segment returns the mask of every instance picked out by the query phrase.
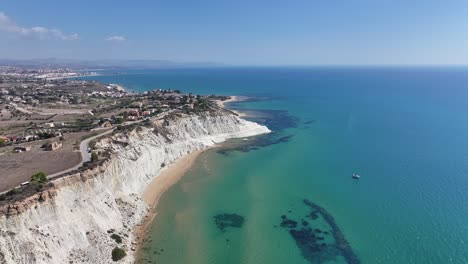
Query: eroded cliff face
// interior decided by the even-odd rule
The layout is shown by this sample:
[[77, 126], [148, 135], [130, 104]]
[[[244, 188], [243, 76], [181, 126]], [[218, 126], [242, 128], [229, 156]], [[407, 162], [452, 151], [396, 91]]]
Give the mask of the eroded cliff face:
[[[104, 139], [97, 143], [97, 147], [111, 151], [111, 158], [101, 166], [54, 181], [55, 187], [0, 209], [0, 263], [112, 263], [111, 252], [115, 246], [125, 249], [127, 256], [120, 263], [134, 263], [133, 228], [143, 220], [149, 208], [142, 200], [142, 193], [148, 182], [158, 175], [159, 171], [176, 160], [189, 153], [206, 148], [229, 138], [246, 137], [269, 132], [268, 128], [241, 119], [234, 115], [223, 112], [192, 115], [184, 115], [165, 121], [158, 121], [155, 128], [140, 127], [131, 132]], [[114, 233], [123, 240], [120, 244], [110, 237]]]

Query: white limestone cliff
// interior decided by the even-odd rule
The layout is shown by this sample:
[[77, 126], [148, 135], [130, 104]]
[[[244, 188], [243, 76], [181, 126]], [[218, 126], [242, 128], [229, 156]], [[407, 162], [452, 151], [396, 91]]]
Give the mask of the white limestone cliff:
[[[144, 219], [149, 207], [142, 200], [142, 193], [146, 185], [157, 175], [164, 165], [169, 165], [186, 154], [206, 148], [230, 138], [247, 137], [270, 132], [266, 127], [242, 119], [232, 114], [223, 112], [186, 115], [182, 115], [165, 122], [161, 121], [155, 128], [140, 127], [129, 133], [118, 134], [97, 143], [97, 147], [110, 150], [112, 154], [105, 163], [97, 167], [59, 179], [54, 182], [55, 187], [42, 193], [29, 197], [21, 202], [0, 209], [0, 263], [16, 264], [23, 263], [113, 263], [111, 256], [112, 249], [117, 246], [124, 248], [128, 255], [118, 263], [134, 263], [132, 244], [134, 240], [132, 230]], [[119, 235], [123, 240], [120, 245], [110, 237], [111, 233]]]

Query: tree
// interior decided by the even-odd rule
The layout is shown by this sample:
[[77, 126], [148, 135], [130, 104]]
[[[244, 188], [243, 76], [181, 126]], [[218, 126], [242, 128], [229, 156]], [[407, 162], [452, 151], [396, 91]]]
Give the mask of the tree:
[[117, 234], [112, 234], [110, 237], [116, 241], [116, 242], [120, 244], [121, 242], [122, 244], [122, 238]]
[[98, 156], [96, 152], [93, 151], [91, 154], [91, 161], [93, 162], [98, 160]]
[[37, 172], [31, 176], [31, 182], [36, 182], [41, 184], [47, 182], [47, 177], [45, 173], [41, 171]]
[[3, 146], [5, 144], [5, 140], [1, 138], [0, 139], [0, 146]]
[[115, 247], [112, 251], [112, 259], [113, 261], [117, 261], [125, 257], [126, 256], [126, 252], [122, 249], [118, 247]]

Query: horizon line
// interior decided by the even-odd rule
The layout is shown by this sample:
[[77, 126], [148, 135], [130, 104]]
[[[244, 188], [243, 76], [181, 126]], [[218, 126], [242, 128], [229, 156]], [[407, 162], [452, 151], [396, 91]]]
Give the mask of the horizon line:
[[[467, 67], [468, 63], [328, 63], [306, 64], [235, 64], [219, 62], [205, 61], [178, 61], [167, 59], [143, 59], [139, 58], [125, 59], [116, 58], [108, 59], [88, 59], [66, 58], [49, 57], [47, 58], [0, 58], [0, 61], [13, 61], [22, 62], [42, 60], [47, 61], [59, 60], [81, 62], [94, 62], [113, 61], [128, 62], [132, 61], [151, 62], [157, 62], [174, 63], [172, 66], [183, 67], [184, 65], [189, 66], [193, 66], [193, 64], [199, 64], [208, 67]], [[111, 65], [115, 67], [120, 65]], [[158, 67], [165, 67], [162, 65]], [[170, 66], [169, 64], [164, 66]], [[151, 68], [150, 66], [145, 68]], [[210, 64], [212, 65], [205, 65]]]

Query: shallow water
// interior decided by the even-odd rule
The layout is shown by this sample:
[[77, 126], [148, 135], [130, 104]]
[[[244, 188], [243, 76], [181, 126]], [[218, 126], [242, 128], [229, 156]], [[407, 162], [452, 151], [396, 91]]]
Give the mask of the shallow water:
[[[360, 263], [468, 263], [468, 137], [468, 70], [461, 68], [228, 68], [219, 69], [132, 71], [125, 75], [93, 77], [106, 82], [121, 84], [135, 90], [172, 88], [190, 92], [246, 95], [257, 99], [230, 105], [235, 108], [248, 110], [255, 121], [266, 124], [275, 132], [271, 135], [227, 144], [225, 148], [211, 150], [200, 156], [199, 161], [186, 176], [161, 198], [156, 219], [150, 230], [142, 258], [155, 263], [352, 263], [341, 253], [331, 249], [305, 253], [289, 229], [280, 227], [283, 214], [299, 223], [311, 210], [302, 200], [307, 199], [325, 209], [331, 216]], [[220, 214], [237, 214], [245, 218], [241, 227], [227, 227], [224, 232], [217, 227], [214, 217]], [[315, 228], [332, 232], [331, 226], [320, 218], [306, 220]], [[336, 244], [331, 234], [322, 236], [327, 245]], [[362, 176], [358, 181], [351, 179], [352, 172]]]

